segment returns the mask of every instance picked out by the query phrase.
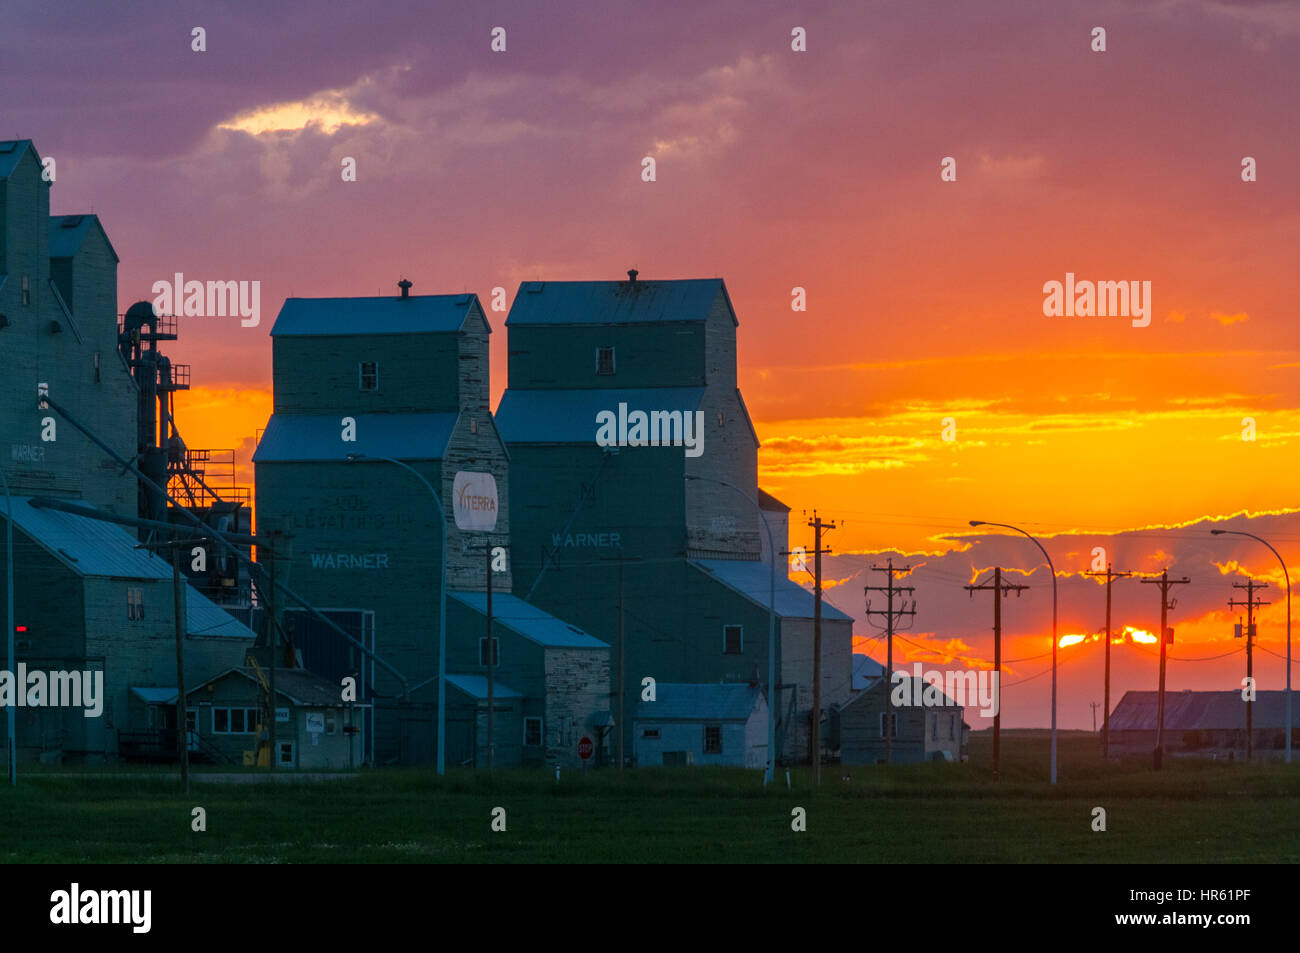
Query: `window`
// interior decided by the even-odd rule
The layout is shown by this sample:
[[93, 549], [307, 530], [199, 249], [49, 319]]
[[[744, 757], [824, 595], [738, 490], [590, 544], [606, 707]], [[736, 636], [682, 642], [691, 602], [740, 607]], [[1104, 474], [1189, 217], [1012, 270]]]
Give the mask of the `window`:
[[362, 391], [377, 391], [378, 387], [378, 377], [377, 362], [359, 362], [359, 389]]
[[886, 730], [888, 730], [890, 738], [897, 738], [897, 714], [892, 712], [882, 712], [880, 715], [880, 738], [886, 738]]
[[[480, 666], [484, 667], [488, 666], [487, 641], [486, 637], [480, 637], [479, 644]], [[493, 636], [492, 643], [492, 666], [497, 668], [500, 664], [499, 645], [499, 639]]]
[[144, 619], [143, 590], [137, 587], [129, 587], [127, 590], [127, 615], [128, 621], [139, 621]]
[[738, 625], [728, 625], [724, 627], [724, 645], [723, 650], [724, 654], [742, 654], [743, 648], [743, 635], [742, 626]]
[[642, 737], [648, 739], [660, 739], [660, 730], [657, 728], [647, 728], [643, 730]]
[[325, 734], [331, 736], [337, 734], [337, 716], [335, 712], [328, 710], [325, 714]]
[[255, 733], [259, 722], [259, 712], [257, 708], [243, 708], [213, 707], [212, 712], [212, 730], [214, 734], [250, 734]]
[[717, 424], [719, 428], [723, 427], [724, 423], [724, 413], [720, 409], [717, 413]]
[[281, 741], [277, 743], [278, 751], [278, 764], [286, 766], [293, 766], [294, 762], [294, 744], [290, 741]]
[[596, 373], [599, 375], [615, 375], [615, 351], [614, 347], [597, 347], [597, 368]]
[[94, 381], [96, 384], [101, 383], [100, 354], [99, 352], [95, 352], [93, 359]]
[[25, 275], [21, 277], [21, 303], [25, 306], [30, 305], [31, 296], [30, 295], [30, 288], [29, 277]]
[[704, 728], [704, 737], [703, 754], [722, 754], [722, 725], [706, 725]]
[[524, 746], [537, 746], [542, 744], [542, 719], [537, 717], [526, 717], [524, 720]]

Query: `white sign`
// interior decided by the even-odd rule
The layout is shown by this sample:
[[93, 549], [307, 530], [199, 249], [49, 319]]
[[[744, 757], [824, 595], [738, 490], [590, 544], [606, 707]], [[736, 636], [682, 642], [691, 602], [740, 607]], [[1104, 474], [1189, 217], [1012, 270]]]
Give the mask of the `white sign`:
[[492, 531], [496, 526], [498, 506], [498, 495], [494, 477], [490, 473], [464, 471], [455, 473], [453, 487], [453, 504], [456, 526], [462, 530], [481, 531]]
[[324, 713], [312, 713], [310, 712], [306, 714], [306, 728], [309, 733], [316, 735], [324, 732], [325, 728], [325, 724]]
[[277, 707], [276, 712], [276, 723], [288, 723], [290, 720], [290, 712], [288, 708], [284, 707]]

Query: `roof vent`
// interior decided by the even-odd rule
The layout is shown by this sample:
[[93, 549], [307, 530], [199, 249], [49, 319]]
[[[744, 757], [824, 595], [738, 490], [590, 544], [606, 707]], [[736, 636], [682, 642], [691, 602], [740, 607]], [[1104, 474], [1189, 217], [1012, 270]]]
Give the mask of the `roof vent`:
[[398, 283], [401, 293], [400, 297], [404, 299], [409, 298], [409, 290], [413, 284], [410, 280], [403, 278]]
[[637, 269], [630, 269], [626, 272], [629, 278], [629, 283], [634, 285], [636, 283], [637, 277], [639, 273]]

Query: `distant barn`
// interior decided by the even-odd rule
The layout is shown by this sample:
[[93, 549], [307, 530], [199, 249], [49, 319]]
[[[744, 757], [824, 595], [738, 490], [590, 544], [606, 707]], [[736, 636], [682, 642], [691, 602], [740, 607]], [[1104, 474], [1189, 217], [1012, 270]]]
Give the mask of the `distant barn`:
[[[1169, 756], [1197, 756], [1211, 758], [1244, 758], [1246, 753], [1246, 705], [1240, 691], [1198, 691], [1166, 692], [1164, 748]], [[1149, 756], [1155, 748], [1158, 696], [1156, 691], [1128, 691], [1110, 715], [1110, 745], [1112, 752], [1124, 756]], [[1254, 756], [1264, 758], [1280, 757], [1285, 747], [1286, 691], [1259, 691], [1256, 696], [1252, 718]], [[1293, 745], [1300, 744], [1300, 736], [1293, 727]]]

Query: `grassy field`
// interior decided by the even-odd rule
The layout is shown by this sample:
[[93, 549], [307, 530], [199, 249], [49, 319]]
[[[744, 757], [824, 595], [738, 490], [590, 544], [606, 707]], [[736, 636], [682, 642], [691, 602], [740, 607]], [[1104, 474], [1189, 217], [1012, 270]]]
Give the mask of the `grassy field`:
[[[425, 768], [366, 771], [346, 779], [296, 784], [233, 784], [196, 778], [187, 797], [168, 773], [115, 768], [94, 773], [29, 767], [15, 789], [0, 790], [0, 862], [960, 862], [1094, 862], [1113, 863], [1300, 862], [1300, 765], [1227, 763], [1172, 759], [1158, 776], [1147, 763], [1102, 764], [1093, 735], [1062, 733], [1057, 787], [1047, 785], [1047, 732], [1003, 732], [1003, 779], [994, 783], [989, 768], [991, 739], [974, 735], [970, 763], [852, 768], [825, 766], [821, 791], [812, 792], [807, 768], [765, 791], [756, 772], [695, 768], [566, 773], [559, 782], [545, 771], [451, 772], [441, 780]], [[807, 811], [807, 832], [791, 831], [791, 810], [798, 805]], [[206, 809], [207, 832], [191, 831], [191, 808]], [[1096, 805], [1107, 810], [1107, 832], [1090, 829]], [[506, 831], [491, 830], [492, 809], [506, 808]]]

